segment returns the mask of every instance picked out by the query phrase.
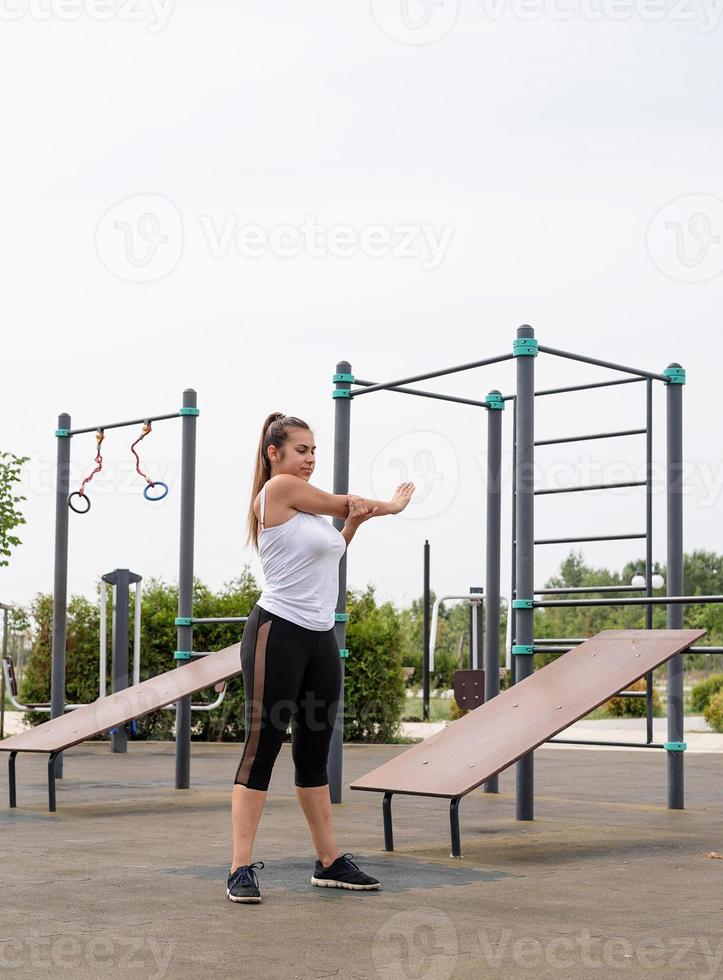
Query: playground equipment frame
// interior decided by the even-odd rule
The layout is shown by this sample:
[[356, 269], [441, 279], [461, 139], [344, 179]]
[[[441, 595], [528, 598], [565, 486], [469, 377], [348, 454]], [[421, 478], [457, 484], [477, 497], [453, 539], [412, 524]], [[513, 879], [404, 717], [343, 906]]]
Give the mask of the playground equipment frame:
[[[530, 325], [519, 327], [511, 353], [386, 382], [377, 382], [355, 378], [349, 361], [338, 361], [333, 377], [335, 410], [333, 493], [348, 493], [351, 401], [375, 391], [391, 391], [470, 405], [488, 410], [487, 478], [484, 664], [485, 672], [485, 702], [499, 694], [499, 651], [501, 522], [501, 411], [510, 400], [514, 410], [512, 542], [512, 584], [511, 595], [513, 684], [532, 674], [534, 652], [565, 653], [570, 647], [564, 639], [548, 646], [534, 638], [534, 609], [582, 605], [587, 606], [644, 605], [647, 629], [652, 629], [653, 605], [666, 605], [668, 629], [683, 629], [683, 604], [702, 602], [723, 602], [722, 596], [688, 597], [683, 594], [682, 429], [682, 397], [686, 371], [674, 362], [660, 374], [539, 344]], [[536, 446], [645, 435], [646, 453], [646, 478], [642, 481], [575, 487], [554, 492], [583, 492], [621, 486], [645, 486], [645, 532], [539, 539], [534, 537], [534, 499], [540, 493], [533, 485], [535, 450]], [[645, 596], [632, 598], [549, 600], [535, 598], [549, 592], [534, 585], [534, 548], [544, 544], [645, 538]], [[535, 401], [538, 397], [639, 383], [646, 384], [646, 423], [644, 427], [535, 441]], [[667, 597], [653, 597], [652, 498], [653, 382], [665, 384], [667, 401], [666, 503], [667, 507]], [[667, 807], [684, 808], [684, 753], [683, 653], [668, 661], [667, 742], [658, 745], [652, 741], [652, 671], [647, 677], [647, 743], [623, 743], [632, 747], [664, 748], [667, 755]], [[493, 390], [483, 401], [408, 387], [412, 383], [513, 360], [516, 364], [516, 391], [512, 395]], [[535, 391], [535, 361], [540, 353], [622, 372], [626, 377]], [[336, 619], [336, 634], [342, 659], [342, 688], [330, 753], [329, 778], [332, 803], [341, 802], [345, 659], [350, 653], [345, 647], [347, 554], [341, 558]], [[534, 819], [534, 768], [532, 751], [516, 761], [516, 815], [518, 820]], [[452, 799], [450, 809], [453, 837], [458, 834], [458, 799]], [[628, 587], [579, 589], [584, 593], [642, 591]], [[497, 776], [484, 785], [485, 792], [497, 792]], [[693, 647], [690, 652], [718, 653], [720, 648]], [[425, 653], [429, 646], [428, 613], [425, 609]], [[385, 798], [383, 806], [386, 827], [390, 802]], [[428, 578], [429, 556], [425, 547], [425, 582]], [[557, 739], [578, 744], [613, 744]], [[344, 522], [335, 517], [334, 524], [340, 530]], [[643, 692], [623, 692], [635, 697]], [[574, 589], [559, 591], [576, 594]]]

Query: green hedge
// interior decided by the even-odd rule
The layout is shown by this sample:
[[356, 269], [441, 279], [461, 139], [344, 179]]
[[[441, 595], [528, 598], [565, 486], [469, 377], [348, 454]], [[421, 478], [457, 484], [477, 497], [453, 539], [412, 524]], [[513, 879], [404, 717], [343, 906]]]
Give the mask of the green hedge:
[[[351, 654], [345, 659], [346, 681], [344, 739], [383, 742], [396, 739], [406, 697], [401, 658], [399, 613], [390, 602], [377, 607], [372, 586], [362, 592], [347, 592], [349, 619], [346, 642]], [[98, 698], [98, 645], [100, 624], [99, 603], [74, 595], [69, 602], [67, 623], [66, 702], [87, 703]], [[177, 587], [154, 579], [144, 581], [141, 638], [141, 681], [177, 667], [172, 655], [176, 647]], [[49, 701], [51, 672], [52, 596], [38, 594], [28, 610], [32, 625], [32, 644], [21, 687], [20, 701]], [[224, 701], [214, 712], [192, 712], [192, 739], [207, 741], [242, 741], [245, 734], [243, 678], [240, 674], [229, 681]], [[216, 594], [194, 579], [194, 615], [200, 617], [248, 615], [260, 595], [260, 589], [246, 566], [239, 578], [227, 584]], [[198, 625], [194, 630], [194, 647], [199, 650], [218, 650], [240, 641], [243, 627], [238, 624]], [[160, 709], [137, 719], [135, 739], [171, 740], [176, 711]], [[108, 687], [110, 691], [111, 609], [109, 593], [107, 615]], [[212, 689], [194, 694], [194, 701], [212, 701], [218, 696]], [[32, 712], [27, 715], [32, 725], [47, 721], [47, 714]], [[133, 618], [133, 600], [131, 596], [131, 623]]]
[[704, 712], [710, 701], [712, 696], [723, 690], [723, 673], [718, 673], [710, 676], [697, 684], [692, 688], [691, 695], [691, 709], [695, 712]]
[[706, 720], [713, 730], [719, 733], [723, 733], [723, 690], [713, 694], [705, 708], [704, 715]]

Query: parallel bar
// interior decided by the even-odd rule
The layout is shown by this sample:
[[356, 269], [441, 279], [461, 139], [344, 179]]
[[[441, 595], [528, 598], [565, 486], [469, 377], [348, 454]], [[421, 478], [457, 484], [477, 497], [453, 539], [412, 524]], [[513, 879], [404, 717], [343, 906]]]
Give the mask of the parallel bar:
[[[649, 379], [646, 383], [646, 536], [646, 562], [645, 567], [646, 597], [653, 597], [652, 579], [653, 571], [653, 386], [653, 382]], [[653, 739], [653, 721], [654, 711], [653, 698], [654, 694], [653, 681], [653, 673], [651, 670], [646, 676], [646, 741], [650, 743]], [[653, 629], [653, 610], [651, 606], [645, 606], [645, 621], [646, 629]]]
[[95, 433], [100, 429], [104, 430], [142, 424], [146, 422], [151, 422], [175, 418], [183, 418], [178, 411], [174, 413], [156, 416], [149, 416], [138, 419], [127, 421], [76, 429], [70, 429], [68, 434], [70, 436], [87, 433]]
[[535, 545], [541, 545], [567, 543], [575, 543], [601, 541], [624, 540], [645, 539], [647, 534], [641, 533], [634, 533], [632, 534], [593, 536], [546, 539], [535, 539]]
[[640, 429], [624, 430], [619, 431], [559, 438], [540, 440], [535, 442], [536, 447], [543, 446], [563, 444], [578, 442], [639, 435], [647, 433], [645, 428]]
[[192, 626], [209, 624], [230, 623], [239, 623], [247, 621], [248, 617], [244, 616], [240, 617], [214, 617], [192, 618]]
[[585, 740], [577, 739], [566, 739], [556, 737], [548, 740], [548, 743], [600, 746], [608, 746], [628, 748], [638, 748], [663, 749], [664, 745], [660, 743], [652, 743], [648, 742], [642, 743], [636, 742], [614, 741]]
[[[534, 608], [609, 606], [627, 605], [631, 606], [638, 605], [642, 606], [651, 605], [677, 605], [723, 603], [723, 596], [675, 596], [626, 598], [614, 600], [597, 599], [583, 600], [534, 600]], [[669, 629], [682, 629], [682, 626], [673, 626]], [[680, 739], [668, 739], [672, 741], [680, 741]]]
[[[585, 640], [576, 640], [554, 641], [556, 642], [535, 640], [534, 647], [536, 653], [567, 653]], [[699, 654], [708, 655], [719, 655], [723, 654], [723, 647], [715, 646], [706, 647], [696, 646], [692, 646], [679, 655]]]
[[539, 345], [538, 351], [559, 357], [573, 360], [627, 373], [640, 378], [658, 380], [668, 385], [668, 378], [664, 375], [646, 371], [641, 369], [633, 368], [615, 363], [550, 347]]
[[535, 595], [562, 594], [614, 593], [631, 592], [642, 592], [643, 590], [634, 586], [619, 586], [603, 586], [593, 587], [581, 586], [577, 587], [545, 588], [533, 590]]
[[594, 491], [621, 488], [641, 487], [646, 486], [646, 481], [630, 481], [614, 483], [558, 488], [544, 489], [539, 489], [535, 491], [535, 496], [568, 493]]
[[[408, 394], [419, 395], [425, 397], [487, 408], [486, 402], [457, 396], [452, 396], [434, 392], [403, 387], [395, 387], [387, 390]], [[355, 384], [366, 386], [375, 386], [374, 382], [355, 379]], [[352, 394], [356, 395], [360, 393], [357, 389], [352, 389]]]
[[383, 383], [374, 384], [359, 391], [353, 391], [355, 397], [378, 390], [395, 388], [401, 385], [456, 373], [513, 359], [513, 355], [510, 353], [440, 370], [414, 376], [410, 376]]
[[[557, 388], [541, 390], [535, 392], [535, 397], [540, 397], [595, 389], [629, 384], [640, 383], [646, 379], [636, 377], [634, 378], [627, 378], [608, 381], [561, 387]], [[516, 396], [514, 395], [508, 395], [503, 397], [503, 401], [513, 400]]]

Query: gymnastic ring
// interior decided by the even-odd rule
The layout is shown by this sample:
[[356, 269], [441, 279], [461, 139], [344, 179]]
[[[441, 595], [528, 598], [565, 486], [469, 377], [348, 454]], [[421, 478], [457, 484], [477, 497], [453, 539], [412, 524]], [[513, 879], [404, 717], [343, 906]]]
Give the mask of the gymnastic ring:
[[[144, 497], [150, 501], [158, 501], [163, 499], [168, 494], [169, 490], [168, 486], [161, 481], [156, 481], [144, 487]], [[158, 486], [164, 488], [164, 492], [159, 496], [149, 496], [147, 491]]]
[[[79, 514], [85, 514], [90, 510], [91, 502], [89, 497], [84, 493], [78, 491], [70, 494], [68, 498], [68, 505], [70, 509]], [[83, 510], [79, 509], [73, 505], [72, 500], [73, 497], [77, 497], [85, 499], [87, 503], [87, 507]]]

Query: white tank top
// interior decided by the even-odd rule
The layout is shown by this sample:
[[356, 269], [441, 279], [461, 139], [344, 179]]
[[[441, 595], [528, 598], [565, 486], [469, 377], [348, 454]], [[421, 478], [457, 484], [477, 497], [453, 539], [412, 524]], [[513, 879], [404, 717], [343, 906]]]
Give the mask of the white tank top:
[[268, 528], [264, 527], [265, 495], [265, 484], [259, 495], [260, 526], [259, 535], [259, 551], [266, 584], [258, 601], [261, 607], [299, 625], [315, 631], [324, 631], [333, 627], [339, 587], [338, 565], [347, 545], [341, 533], [323, 516], [300, 511], [284, 523]]

